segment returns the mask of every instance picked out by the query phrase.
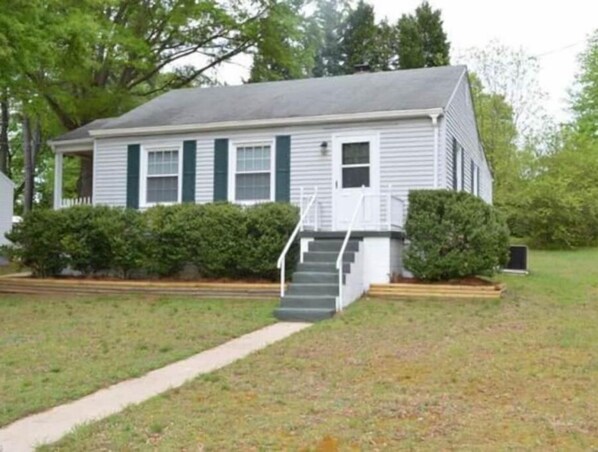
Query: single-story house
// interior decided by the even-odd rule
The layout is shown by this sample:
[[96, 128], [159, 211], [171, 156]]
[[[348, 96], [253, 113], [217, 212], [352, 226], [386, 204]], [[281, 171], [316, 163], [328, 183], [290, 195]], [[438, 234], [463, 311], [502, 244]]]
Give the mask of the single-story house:
[[[372, 283], [387, 282], [393, 274], [402, 272], [401, 255], [407, 195], [411, 189], [441, 188], [466, 190], [492, 203], [492, 177], [477, 130], [466, 66], [439, 67], [231, 86], [182, 89], [169, 92], [117, 118], [98, 120], [51, 141], [56, 157], [55, 208], [86, 202], [142, 209], [158, 204], [225, 201], [243, 204], [270, 201], [290, 202], [300, 207], [304, 219], [299, 226], [303, 259], [295, 274], [278, 313], [280, 318], [326, 317], [355, 299]], [[93, 184], [89, 199], [65, 200], [62, 196], [61, 168], [63, 155], [76, 155], [93, 160]], [[346, 248], [345, 265], [335, 264], [347, 231], [351, 232]]]
[[0, 245], [5, 245], [9, 243], [5, 236], [5, 233], [10, 231], [12, 227], [13, 217], [13, 207], [14, 185], [12, 181], [2, 172], [0, 170]]

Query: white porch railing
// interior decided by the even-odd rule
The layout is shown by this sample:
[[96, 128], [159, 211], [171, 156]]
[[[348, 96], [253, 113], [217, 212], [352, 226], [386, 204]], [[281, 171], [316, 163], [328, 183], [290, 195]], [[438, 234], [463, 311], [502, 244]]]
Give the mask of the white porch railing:
[[339, 288], [338, 297], [336, 301], [336, 312], [343, 311], [343, 258], [354, 226], [359, 213], [362, 208], [366, 195], [365, 193], [361, 193], [353, 214], [342, 244], [336, 263], [336, 268], [338, 272], [338, 282]]
[[[404, 227], [405, 215], [405, 204], [404, 200], [394, 193], [392, 185], [388, 185], [387, 187], [379, 192], [373, 192], [368, 189], [363, 190], [359, 195], [363, 197], [363, 204], [355, 219], [354, 226], [355, 230], [374, 231], [402, 231]], [[340, 197], [340, 203], [343, 207], [344, 211], [337, 213], [342, 217], [334, 219], [335, 229], [346, 231], [352, 218], [348, 215], [355, 213], [354, 207], [356, 204], [358, 197], [357, 193], [343, 193], [336, 196]]]
[[60, 204], [60, 208], [66, 208], [74, 206], [83, 205], [91, 205], [92, 201], [91, 197], [81, 197], [79, 198], [64, 198], [62, 199]]
[[[318, 195], [316, 187], [312, 196], [310, 197], [306, 207], [303, 207], [303, 202], [304, 190], [301, 188], [300, 218], [297, 224], [285, 246], [277, 262], [277, 267], [280, 271], [281, 284], [280, 291], [281, 297], [284, 297], [285, 293], [285, 266], [286, 256], [289, 250], [296, 238], [299, 232], [304, 230], [304, 223], [307, 217], [313, 209], [313, 207], [318, 205], [317, 200]], [[318, 218], [317, 207], [315, 210], [315, 226], [317, 231]], [[303, 261], [302, 253], [300, 253], [300, 261]]]

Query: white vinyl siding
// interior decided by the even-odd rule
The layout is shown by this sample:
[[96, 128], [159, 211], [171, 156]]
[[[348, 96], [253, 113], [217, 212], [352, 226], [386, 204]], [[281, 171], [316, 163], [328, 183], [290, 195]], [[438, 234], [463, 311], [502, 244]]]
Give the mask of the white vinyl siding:
[[445, 170], [441, 179], [445, 181], [444, 187], [453, 189], [453, 139], [457, 140], [458, 144], [464, 148], [464, 190], [470, 192], [474, 183], [470, 169], [471, 161], [479, 168], [479, 196], [487, 202], [492, 203], [492, 176], [481, 147], [478, 136], [473, 107], [466, 75], [465, 75], [460, 82], [446, 111], [442, 124], [443, 129], [442, 136], [446, 152], [443, 161]]
[[[232, 147], [246, 143], [262, 143], [266, 140], [272, 140], [272, 157], [274, 161], [274, 140], [277, 135], [291, 135], [291, 202], [299, 206], [301, 186], [304, 188], [305, 202], [317, 186], [320, 203], [320, 224], [324, 231], [332, 229], [332, 135], [346, 133], [375, 132], [379, 134], [380, 156], [380, 189], [385, 195], [392, 184], [392, 192], [406, 201], [410, 189], [434, 188], [434, 131], [430, 117], [395, 121], [360, 124], [345, 124], [337, 126], [319, 126], [229, 131], [149, 137], [129, 137], [97, 140], [95, 167], [96, 174], [94, 203], [121, 206], [126, 205], [127, 144], [140, 144], [142, 149], [158, 145], [166, 140], [170, 143], [181, 143], [186, 140], [197, 140], [196, 165], [196, 203], [213, 202], [214, 164], [214, 139], [227, 138], [229, 142], [229, 173], [233, 164]], [[381, 210], [381, 220], [386, 222], [386, 213], [384, 205]], [[321, 147], [322, 142], [328, 143], [328, 151], [323, 154]], [[233, 188], [229, 180], [229, 198]]]

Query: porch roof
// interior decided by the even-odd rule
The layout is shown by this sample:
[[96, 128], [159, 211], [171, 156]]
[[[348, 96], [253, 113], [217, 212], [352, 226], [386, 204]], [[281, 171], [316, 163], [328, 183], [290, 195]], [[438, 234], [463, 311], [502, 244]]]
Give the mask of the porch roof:
[[78, 143], [83, 144], [87, 141], [91, 144], [93, 140], [89, 133], [92, 130], [101, 128], [115, 118], [103, 118], [92, 121], [85, 125], [70, 131], [50, 141], [51, 144], [56, 145], [71, 143]]

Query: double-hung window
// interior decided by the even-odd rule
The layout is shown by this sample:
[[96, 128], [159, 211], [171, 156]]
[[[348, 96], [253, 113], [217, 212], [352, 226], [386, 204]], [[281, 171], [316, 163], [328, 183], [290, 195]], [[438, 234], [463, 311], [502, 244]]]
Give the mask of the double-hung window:
[[181, 155], [180, 149], [174, 147], [172, 148], [155, 148], [146, 150], [145, 157], [142, 163], [144, 166], [144, 177], [142, 181], [142, 191], [146, 205], [175, 203], [180, 202], [180, 177], [181, 163], [180, 159]]
[[241, 145], [236, 146], [234, 179], [234, 201], [245, 202], [252, 202], [269, 201], [273, 199], [273, 166], [272, 145], [268, 143], [259, 144]]

